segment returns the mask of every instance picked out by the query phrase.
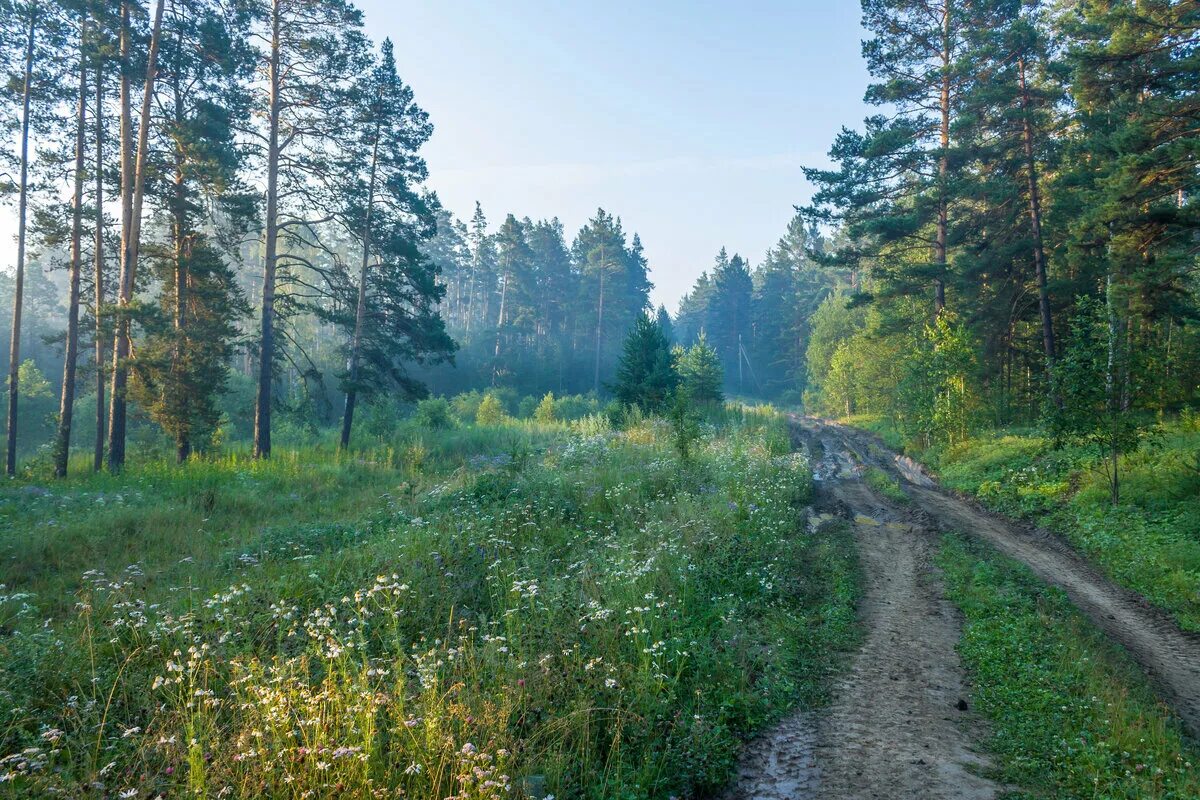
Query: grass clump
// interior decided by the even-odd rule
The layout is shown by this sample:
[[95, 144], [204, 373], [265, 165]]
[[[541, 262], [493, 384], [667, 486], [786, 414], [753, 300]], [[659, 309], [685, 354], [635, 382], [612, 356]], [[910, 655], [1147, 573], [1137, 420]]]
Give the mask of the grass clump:
[[[659, 797], [712, 793], [728, 781], [742, 741], [794, 705], [820, 703], [828, 674], [856, 639], [854, 547], [844, 526], [805, 532], [811, 473], [799, 454], [776, 454], [760, 435], [783, 425], [768, 413], [742, 413], [704, 425], [685, 464], [674, 451], [670, 422], [644, 417], [628, 430], [612, 430], [600, 421], [399, 430], [391, 443], [345, 457], [316, 449], [262, 463], [233, 458], [174, 467], [135, 464], [121, 479], [91, 475], [55, 485], [52, 496], [32, 484], [5, 491], [0, 534], [0, 795], [19, 797], [476, 797], [550, 793], [562, 798]], [[404, 456], [419, 442], [422, 457]]]
[[1064, 593], [1043, 584], [1025, 568], [982, 545], [957, 536], [944, 538], [938, 561], [945, 576], [948, 596], [963, 612], [965, 621], [960, 651], [973, 683], [975, 706], [991, 724], [990, 749], [997, 757], [1000, 780], [1023, 788], [1022, 797], [1085, 798], [1125, 798], [1143, 800], [1181, 800], [1200, 797], [1200, 778], [1195, 768], [1200, 752], [1186, 739], [1167, 708], [1155, 699], [1138, 667], [1073, 608]]
[[866, 483], [883, 496], [895, 502], [906, 504], [910, 503], [910, 498], [901, 486], [897, 479], [878, 467], [868, 467], [863, 476]]

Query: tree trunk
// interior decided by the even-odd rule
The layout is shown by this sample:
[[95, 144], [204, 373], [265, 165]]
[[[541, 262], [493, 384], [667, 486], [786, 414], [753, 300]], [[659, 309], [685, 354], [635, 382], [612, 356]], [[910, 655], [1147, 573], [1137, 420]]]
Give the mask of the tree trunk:
[[[1107, 345], [1106, 388], [1107, 411], [1111, 423], [1115, 425], [1115, 419], [1119, 406], [1116, 394], [1118, 360], [1117, 352], [1118, 319], [1113, 297], [1114, 288], [1111, 270], [1106, 277]], [[1119, 503], [1119, 453], [1116, 443], [1116, 433], [1111, 430], [1109, 434], [1112, 439], [1110, 450], [1110, 477], [1111, 499], [1114, 506]]]
[[593, 392], [599, 394], [603, 320], [604, 312], [604, 279], [605, 275], [604, 252], [602, 245], [601, 255], [598, 312], [596, 331], [596, 344], [594, 376], [594, 383]]
[[271, 449], [271, 418], [274, 341], [274, 308], [276, 285], [278, 222], [278, 193], [280, 105], [280, 53], [281, 17], [280, 0], [274, 0], [272, 7], [272, 36], [269, 69], [269, 119], [264, 272], [262, 297], [259, 374], [255, 412], [254, 441], [254, 454], [256, 458], [269, 458]]
[[[124, 466], [127, 405], [126, 391], [128, 376], [128, 359], [131, 349], [131, 321], [127, 313], [133, 297], [140, 240], [141, 222], [148, 154], [148, 141], [152, 100], [157, 70], [157, 59], [165, 0], [158, 0], [149, 47], [142, 105], [140, 113], [135, 169], [132, 186], [122, 185], [123, 194], [131, 194], [125, 201], [128, 212], [128, 224], [123, 233], [120, 273], [118, 291], [118, 309], [110, 403], [108, 463], [110, 471], [117, 472]], [[122, 79], [122, 127], [130, 126], [129, 89], [127, 76]], [[128, 55], [128, 3], [123, 8], [122, 50]], [[127, 146], [129, 139], [123, 129], [123, 175], [128, 173], [129, 152]]]
[[98, 472], [102, 469], [105, 449], [106, 417], [106, 392], [105, 353], [107, 345], [105, 340], [103, 323], [104, 287], [104, 257], [103, 174], [104, 160], [103, 83], [102, 60], [98, 59], [95, 73], [96, 103], [94, 116], [96, 133], [95, 148], [95, 193], [96, 211], [94, 241], [94, 258], [95, 318], [94, 349], [96, 393], [95, 438], [93, 458], [93, 469]]
[[58, 427], [54, 451], [54, 469], [56, 477], [66, 477], [68, 468], [79, 338], [79, 300], [82, 263], [82, 223], [83, 179], [85, 152], [86, 113], [88, 96], [87, 75], [87, 53], [88, 23], [85, 15], [81, 22], [78, 108], [77, 113], [75, 167], [71, 238], [71, 258], [68, 297], [68, 322], [65, 346], [63, 379]]
[[356, 310], [355, 325], [352, 341], [348, 369], [348, 388], [344, 413], [340, 444], [343, 450], [348, 449], [351, 435], [354, 411], [356, 407], [358, 368], [362, 331], [365, 318], [366, 293], [370, 251], [372, 236], [373, 207], [376, 184], [381, 120], [376, 120], [368, 187], [368, 199], [364, 220], [363, 243]]
[[1042, 327], [1043, 345], [1048, 371], [1053, 368], [1056, 356], [1056, 346], [1048, 287], [1046, 258], [1041, 225], [1041, 209], [1040, 190], [1034, 146], [1032, 123], [1030, 117], [1030, 98], [1027, 86], [1025, 61], [1022, 57], [1018, 62], [1019, 77], [1021, 93], [1024, 149], [1026, 163], [1030, 212], [1031, 235], [1033, 242], [1033, 251], [1039, 295], [1039, 307]]
[[[177, 393], [175, 413], [177, 462], [184, 463], [190, 456], [192, 448], [190, 436], [189, 397], [184, 384], [184, 366], [187, 335], [186, 303], [189, 285], [190, 229], [187, 217], [187, 189], [185, 181], [185, 154], [182, 143], [176, 142], [174, 157], [172, 231], [175, 293], [173, 314], [174, 334], [172, 357], [172, 385], [169, 390]], [[172, 76], [175, 123], [182, 124], [184, 120], [183, 88], [178, 73]], [[183, 48], [183, 35], [181, 26], [177, 39], [177, 52], [181, 57]]]
[[935, 261], [941, 267], [941, 272], [935, 281], [935, 308], [939, 315], [946, 305], [944, 272], [947, 261], [948, 215], [946, 182], [948, 177], [950, 114], [950, 91], [951, 87], [950, 68], [951, 47], [950, 34], [950, 23], [951, 5], [950, 0], [945, 0], [943, 15], [942, 79], [939, 105], [941, 115], [940, 134], [939, 186], [938, 214], [935, 253]]
[[511, 278], [511, 271], [506, 269], [502, 276], [501, 297], [494, 349], [492, 384], [495, 387], [498, 374], [499, 366], [499, 361], [501, 354], [502, 332], [505, 321], [507, 291], [509, 282]]
[[17, 262], [14, 289], [14, 306], [10, 347], [8, 414], [7, 426], [6, 475], [15, 476], [16, 461], [21, 319], [23, 298], [28, 200], [28, 162], [32, 73], [38, 5], [31, 6], [26, 50], [22, 104], [20, 173]]

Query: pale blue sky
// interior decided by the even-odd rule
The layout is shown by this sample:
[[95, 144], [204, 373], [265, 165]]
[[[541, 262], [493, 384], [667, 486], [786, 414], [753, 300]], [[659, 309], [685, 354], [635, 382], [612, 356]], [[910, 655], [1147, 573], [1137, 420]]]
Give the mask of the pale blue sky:
[[512, 0], [502, 3], [461, 0], [359, 0], [372, 38], [392, 37], [402, 78], [413, 86], [419, 103], [430, 113], [437, 130], [426, 151], [433, 185], [445, 205], [460, 217], [469, 217], [478, 198], [494, 225], [508, 212], [535, 218], [559, 216], [570, 235], [600, 206], [622, 217], [627, 231], [641, 234], [653, 270], [654, 300], [671, 308], [723, 245], [757, 262], [782, 233], [794, 206], [810, 196], [800, 166], [825, 163], [825, 152], [841, 125], [858, 126], [866, 111], [861, 101], [867, 78], [860, 54], [860, 9], [857, 0], [694, 0], [611, 0], [605, 3]]

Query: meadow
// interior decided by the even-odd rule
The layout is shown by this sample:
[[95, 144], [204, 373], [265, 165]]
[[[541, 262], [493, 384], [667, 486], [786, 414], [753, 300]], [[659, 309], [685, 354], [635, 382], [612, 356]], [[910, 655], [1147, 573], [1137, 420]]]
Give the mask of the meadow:
[[730, 407], [688, 431], [636, 414], [619, 427], [598, 413], [573, 421], [517, 421], [502, 414], [477, 425], [435, 402], [359, 450], [343, 454], [322, 443], [279, 452], [269, 461], [250, 461], [235, 450], [177, 467], [147, 458], [119, 477], [86, 474], [53, 484], [22, 478], [0, 495], [0, 796], [93, 798], [660, 797], [713, 793], [728, 782], [743, 741], [791, 708], [819, 705], [831, 673], [857, 641], [855, 557], [845, 525], [810, 526], [811, 469], [791, 450], [783, 416], [768, 408]]

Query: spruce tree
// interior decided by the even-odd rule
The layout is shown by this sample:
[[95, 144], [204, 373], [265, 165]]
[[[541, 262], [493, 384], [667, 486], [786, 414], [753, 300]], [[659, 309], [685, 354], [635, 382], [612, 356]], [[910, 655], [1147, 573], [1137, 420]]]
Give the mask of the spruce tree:
[[681, 388], [691, 402], [703, 405], [720, 404], [724, 398], [722, 388], [724, 377], [720, 359], [717, 353], [708, 343], [703, 331], [689, 348], [677, 347], [675, 351], [675, 362]]
[[619, 402], [627, 406], [635, 405], [647, 412], [660, 412], [665, 410], [671, 401], [678, 381], [674, 366], [670, 342], [662, 328], [647, 315], [639, 317], [625, 339], [616, 374], [616, 381], [612, 388]]

